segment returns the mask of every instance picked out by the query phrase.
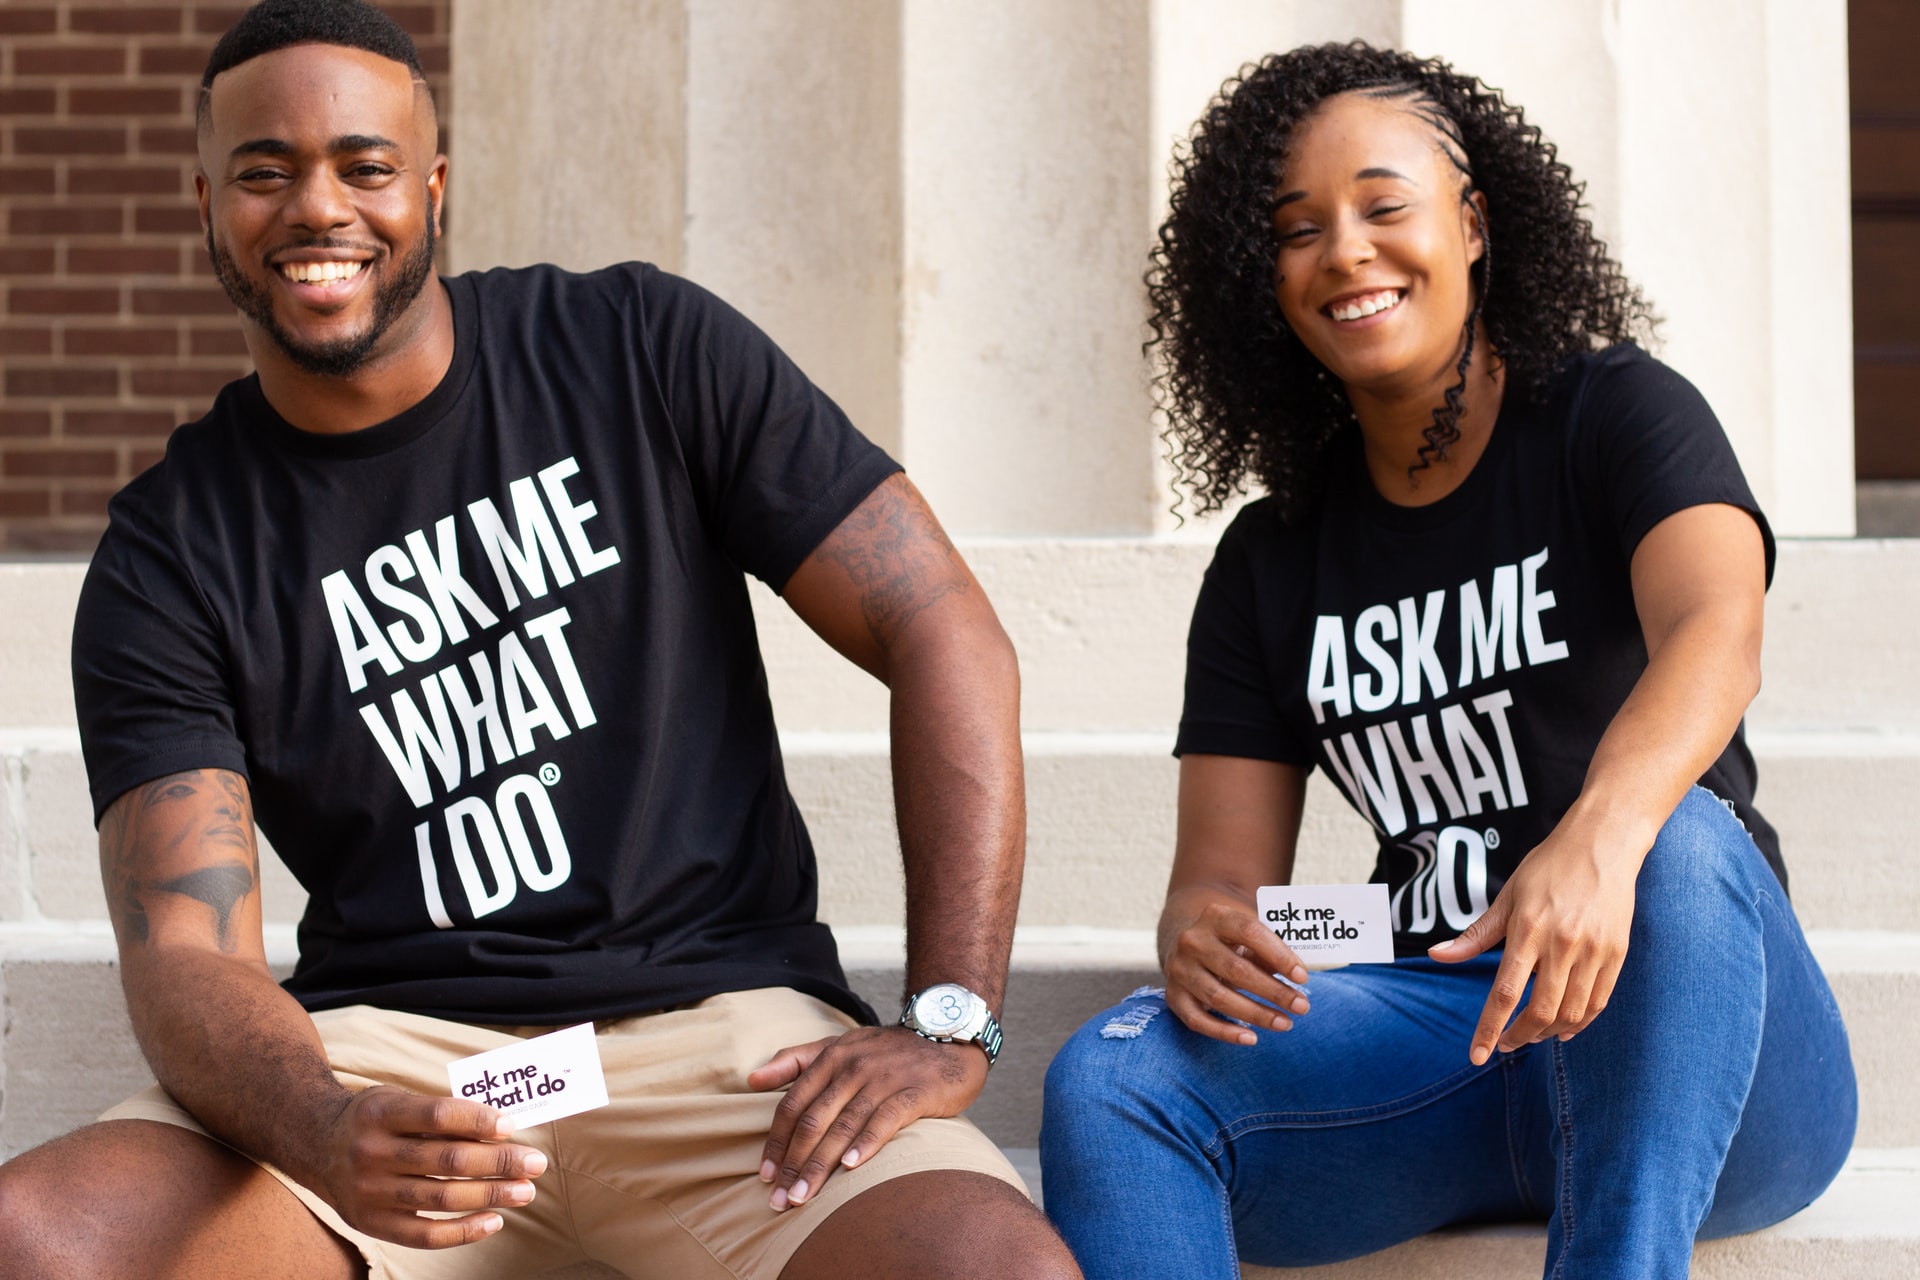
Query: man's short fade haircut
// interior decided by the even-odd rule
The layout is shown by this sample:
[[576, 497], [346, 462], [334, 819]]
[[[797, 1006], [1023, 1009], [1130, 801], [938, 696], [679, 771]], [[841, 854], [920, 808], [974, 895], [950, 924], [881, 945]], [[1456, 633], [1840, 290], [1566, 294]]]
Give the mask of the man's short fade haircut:
[[425, 75], [413, 40], [390, 16], [366, 0], [262, 0], [248, 9], [214, 46], [201, 81], [202, 110], [213, 80], [221, 73], [254, 58], [297, 44], [322, 44], [361, 49], [405, 65], [415, 80], [425, 84]]

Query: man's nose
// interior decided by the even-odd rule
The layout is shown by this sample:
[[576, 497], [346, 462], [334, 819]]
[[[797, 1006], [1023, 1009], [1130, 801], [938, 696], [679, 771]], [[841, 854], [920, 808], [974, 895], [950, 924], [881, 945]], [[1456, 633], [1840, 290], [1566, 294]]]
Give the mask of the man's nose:
[[315, 170], [302, 175], [296, 182], [286, 207], [285, 217], [288, 224], [316, 233], [322, 233], [352, 223], [356, 215], [344, 185], [331, 171]]

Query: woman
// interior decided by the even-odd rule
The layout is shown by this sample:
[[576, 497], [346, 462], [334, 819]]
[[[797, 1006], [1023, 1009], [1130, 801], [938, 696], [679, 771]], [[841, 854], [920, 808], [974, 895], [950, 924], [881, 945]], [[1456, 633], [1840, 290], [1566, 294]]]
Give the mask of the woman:
[[[1220, 507], [1250, 479], [1266, 490], [1226, 531], [1202, 589], [1190, 633], [1175, 861], [1158, 940], [1166, 979], [1082, 1027], [1049, 1072], [1042, 1146], [1046, 1203], [1091, 1276], [1232, 1277], [1237, 1260], [1300, 1266], [1360, 1255], [1450, 1223], [1547, 1218], [1549, 1276], [1684, 1276], [1695, 1239], [1751, 1230], [1793, 1214], [1829, 1184], [1851, 1146], [1856, 1100], [1845, 1030], [1787, 902], [1774, 832], [1753, 809], [1754, 770], [1739, 725], [1758, 684], [1762, 603], [1773, 542], [1716, 420], [1691, 386], [1630, 343], [1652, 319], [1579, 212], [1580, 187], [1517, 108], [1443, 64], [1352, 44], [1275, 55], [1226, 86], [1182, 156], [1149, 283], [1174, 460], [1202, 510]], [[1317, 763], [1378, 830], [1398, 960], [1314, 975], [1253, 914], [1256, 887], [1289, 879], [1308, 771]]]

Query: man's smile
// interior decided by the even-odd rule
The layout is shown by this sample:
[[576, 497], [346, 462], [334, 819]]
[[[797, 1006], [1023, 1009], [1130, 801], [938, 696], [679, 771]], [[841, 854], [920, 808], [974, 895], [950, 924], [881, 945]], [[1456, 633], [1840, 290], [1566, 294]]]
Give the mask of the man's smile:
[[365, 263], [360, 261], [291, 261], [278, 264], [279, 273], [290, 282], [307, 284], [326, 284], [351, 280], [359, 274]]

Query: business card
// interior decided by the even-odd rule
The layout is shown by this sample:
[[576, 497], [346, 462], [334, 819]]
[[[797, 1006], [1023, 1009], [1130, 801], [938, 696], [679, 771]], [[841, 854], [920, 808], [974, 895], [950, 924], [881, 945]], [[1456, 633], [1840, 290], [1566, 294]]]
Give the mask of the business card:
[[1374, 884], [1261, 886], [1256, 892], [1257, 913], [1264, 924], [1286, 943], [1308, 969], [1330, 968], [1352, 963], [1390, 963], [1395, 960], [1387, 885]]
[[608, 1098], [593, 1024], [584, 1023], [453, 1061], [448, 1066], [452, 1096], [472, 1099], [511, 1115], [517, 1129], [546, 1123], [606, 1105]]

